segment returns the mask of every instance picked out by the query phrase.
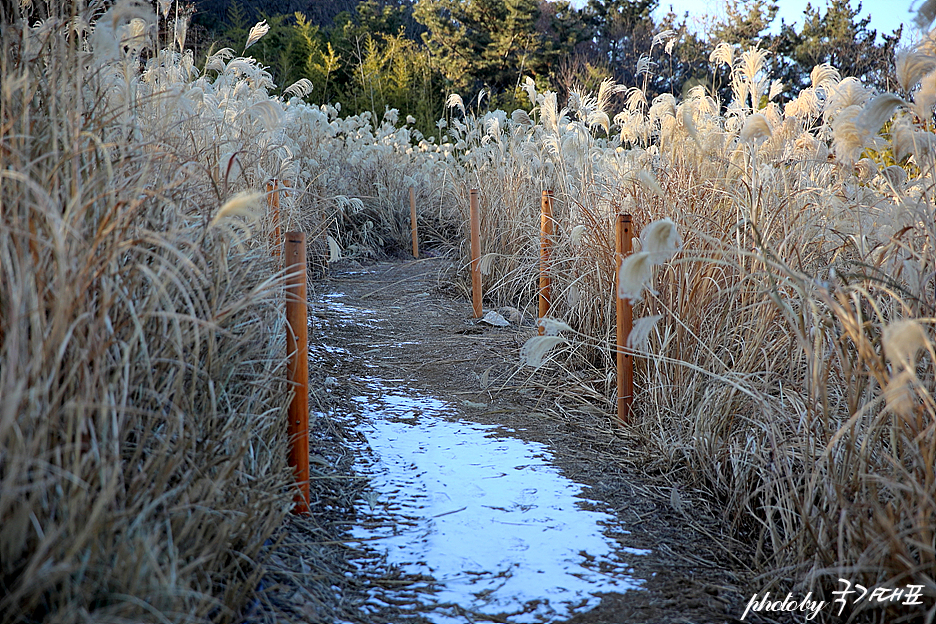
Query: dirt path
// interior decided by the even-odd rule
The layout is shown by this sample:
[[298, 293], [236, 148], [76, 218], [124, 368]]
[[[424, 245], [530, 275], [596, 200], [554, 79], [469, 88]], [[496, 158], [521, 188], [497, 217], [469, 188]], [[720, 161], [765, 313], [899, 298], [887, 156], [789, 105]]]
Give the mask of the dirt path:
[[[371, 478], [333, 495], [319, 493], [317, 522], [295, 525], [287, 542], [317, 540], [336, 529], [347, 532], [338, 549], [320, 555], [339, 564], [345, 577], [355, 579], [349, 588], [332, 585], [344, 620], [359, 622], [563, 622], [587, 624], [638, 622], [733, 622], [742, 614], [748, 588], [737, 544], [730, 553], [713, 538], [724, 530], [693, 493], [674, 491], [664, 478], [642, 475], [633, 442], [616, 429], [603, 411], [583, 400], [558, 407], [555, 398], [526, 384], [530, 369], [519, 369], [518, 347], [535, 331], [529, 324], [495, 327], [472, 320], [470, 303], [453, 298], [446, 275], [452, 265], [444, 259], [380, 263], [368, 266], [346, 265], [312, 287], [310, 337], [312, 410], [333, 415], [333, 420], [322, 418], [313, 441], [313, 478], [336, 479], [345, 471]], [[399, 423], [413, 422], [435, 408], [445, 412], [440, 418], [463, 429], [480, 426], [492, 447], [518, 439], [534, 444], [530, 457], [542, 458], [582, 491], [573, 507], [603, 517], [604, 537], [617, 552], [605, 554], [600, 562], [582, 548], [586, 569], [575, 578], [627, 579], [640, 589], [626, 591], [627, 583], [582, 601], [572, 617], [550, 614], [547, 595], [523, 608], [499, 612], [445, 602], [444, 609], [426, 598], [447, 588], [430, 573], [439, 566], [424, 558], [405, 565], [384, 544], [390, 537], [425, 532], [412, 507], [403, 502], [405, 486], [394, 496], [377, 490], [373, 480], [389, 460], [370, 456], [404, 451], [405, 440], [394, 438], [380, 452], [374, 449], [374, 417], [382, 409], [389, 409], [387, 420]], [[328, 590], [295, 590], [291, 600], [306, 603], [298, 612], [312, 620], [328, 610]], [[470, 520], [468, 504], [457, 507], [451, 491], [442, 492], [453, 510], [438, 506], [429, 520], [435, 528], [443, 515], [452, 522]], [[522, 574], [518, 567], [517, 576], [482, 592], [500, 591]], [[403, 401], [405, 409], [393, 411], [388, 402]], [[544, 505], [538, 500], [521, 511]], [[433, 445], [431, 432], [424, 444]], [[362, 547], [370, 556], [360, 559]]]

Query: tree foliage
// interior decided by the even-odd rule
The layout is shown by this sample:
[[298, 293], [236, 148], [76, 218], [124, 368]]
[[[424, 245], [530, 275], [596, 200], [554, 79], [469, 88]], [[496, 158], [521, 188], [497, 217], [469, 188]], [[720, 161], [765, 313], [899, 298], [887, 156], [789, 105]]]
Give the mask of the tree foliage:
[[565, 0], [365, 0], [347, 1], [346, 9], [325, 19], [317, 13], [257, 14], [235, 1], [229, 4], [217, 39], [239, 53], [254, 18], [266, 19], [271, 31], [250, 50], [283, 88], [304, 77], [315, 85], [308, 99], [320, 103], [341, 103], [349, 114], [369, 111], [378, 119], [389, 108], [416, 119], [418, 128], [427, 134], [434, 132], [434, 121], [443, 116], [446, 97], [454, 91], [472, 99], [484, 88], [489, 105], [505, 108], [530, 106], [519, 88], [527, 76], [541, 89], [554, 89], [562, 96], [574, 89], [594, 90], [608, 76], [624, 86], [643, 88], [648, 100], [661, 93], [683, 94], [699, 84], [728, 104], [731, 67], [710, 63], [708, 55], [722, 40], [733, 44], [738, 51], [754, 46], [767, 50], [768, 73], [783, 80], [789, 93], [809, 85], [809, 73], [817, 63], [831, 63], [845, 76], [852, 75], [881, 90], [893, 83], [893, 55], [901, 33], [880, 35], [872, 28], [859, 3], [853, 7], [849, 0], [826, 0], [826, 6], [807, 6], [802, 26], [776, 22], [777, 0], [725, 0], [719, 18], [708, 18], [700, 29], [672, 12], [658, 17], [659, 0], [590, 0], [580, 9]]

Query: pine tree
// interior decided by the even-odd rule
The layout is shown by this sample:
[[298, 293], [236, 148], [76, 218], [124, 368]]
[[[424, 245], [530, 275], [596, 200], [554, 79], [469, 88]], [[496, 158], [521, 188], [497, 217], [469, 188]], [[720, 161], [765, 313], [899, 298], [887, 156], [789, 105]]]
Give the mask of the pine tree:
[[[893, 67], [894, 53], [901, 34], [900, 29], [889, 35], [882, 33], [882, 41], [878, 43], [876, 30], [869, 28], [870, 16], [860, 18], [862, 6], [860, 2], [854, 10], [848, 0], [830, 0], [823, 12], [809, 4], [804, 12], [805, 21], [802, 29], [797, 33], [792, 26], [783, 23], [776, 47], [782, 61], [775, 64], [774, 71], [780, 74], [796, 92], [808, 85], [809, 73], [815, 65], [828, 62], [838, 69], [842, 76], [855, 76], [867, 84], [882, 90], [894, 88]], [[792, 61], [783, 63], [783, 57]]]
[[[546, 28], [557, 28], [555, 23], [543, 18], [539, 3], [534, 0], [418, 0], [413, 15], [428, 30], [423, 35], [423, 40], [454, 90], [472, 94], [484, 86], [494, 92], [513, 91], [523, 75], [537, 76], [549, 74], [549, 59], [559, 51], [568, 52], [573, 43], [568, 40], [548, 42], [545, 30], [539, 27], [541, 19]], [[560, 10], [552, 13], [552, 17], [559, 15], [566, 17], [570, 12], [567, 3], [563, 3]]]

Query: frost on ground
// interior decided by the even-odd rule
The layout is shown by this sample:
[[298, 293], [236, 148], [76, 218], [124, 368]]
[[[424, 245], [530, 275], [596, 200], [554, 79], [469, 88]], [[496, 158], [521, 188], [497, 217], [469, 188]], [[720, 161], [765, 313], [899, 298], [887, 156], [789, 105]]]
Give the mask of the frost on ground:
[[[463, 610], [475, 617], [496, 616], [517, 623], [553, 621], [598, 606], [598, 592], [622, 592], [639, 587], [640, 581], [630, 577], [621, 547], [605, 532], [627, 533], [616, 516], [582, 507], [582, 486], [561, 475], [546, 445], [514, 438], [500, 426], [464, 421], [447, 402], [413, 393], [410, 388], [389, 388], [379, 380], [367, 379], [367, 393], [354, 397], [362, 413], [361, 430], [365, 433], [371, 453], [362, 454], [357, 470], [370, 477], [374, 495], [361, 506], [363, 520], [352, 532], [387, 554], [387, 561], [409, 575], [427, 577], [428, 591], [419, 595], [423, 605], [432, 609], [427, 618], [438, 624], [464, 622]], [[628, 548], [628, 560], [647, 552]]]

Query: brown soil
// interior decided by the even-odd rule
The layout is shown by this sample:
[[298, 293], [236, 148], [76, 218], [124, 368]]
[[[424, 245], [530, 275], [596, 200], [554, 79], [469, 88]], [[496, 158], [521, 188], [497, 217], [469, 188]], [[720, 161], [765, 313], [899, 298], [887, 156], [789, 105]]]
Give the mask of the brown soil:
[[[519, 364], [519, 347], [536, 331], [531, 321], [508, 327], [493, 327], [471, 318], [471, 303], [454, 295], [449, 276], [452, 263], [439, 257], [416, 261], [379, 263], [364, 267], [352, 262], [331, 270], [327, 278], [313, 283], [310, 333], [312, 409], [325, 414], [341, 414], [354, 409], [350, 397], [362, 394], [360, 378], [366, 375], [404, 380], [411, 387], [459, 406], [462, 418], [486, 424], [498, 423], [515, 429], [518, 437], [549, 445], [557, 465], [567, 477], [590, 488], [589, 496], [608, 505], [631, 533], [618, 538], [622, 547], [651, 550], [651, 554], [631, 559], [632, 576], [644, 580], [642, 590], [603, 595], [600, 606], [567, 622], [571, 624], [631, 623], [709, 623], [738, 621], [752, 592], [761, 591], [747, 566], [749, 548], [728, 536], [726, 525], [706, 502], [705, 494], [688, 490], [662, 475], [647, 475], [648, 459], [635, 438], [613, 422], [600, 397], [589, 398], [574, 391], [555, 393]], [[306, 621], [375, 622], [360, 611], [368, 587], [403, 585], [408, 581], [371, 553], [372, 560], [361, 563], [362, 546], [342, 533], [354, 520], [353, 501], [366, 496], [366, 482], [353, 477], [351, 456], [341, 443], [360, 434], [323, 416], [313, 420], [313, 518], [293, 519], [283, 532], [281, 545], [270, 556], [264, 603], [254, 615], [256, 620], [268, 619], [272, 608], [278, 617]], [[343, 292], [342, 305], [371, 309], [382, 319], [378, 328], [348, 322], [347, 313], [317, 302], [325, 292]], [[378, 613], [381, 622], [427, 621], [406, 609]]]

